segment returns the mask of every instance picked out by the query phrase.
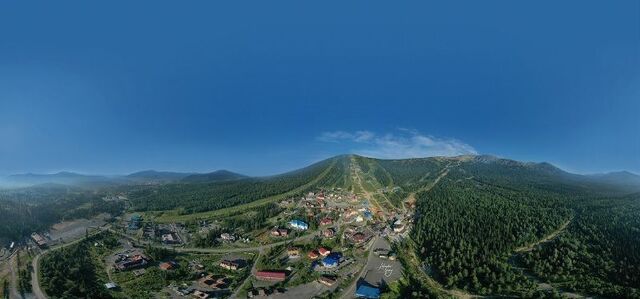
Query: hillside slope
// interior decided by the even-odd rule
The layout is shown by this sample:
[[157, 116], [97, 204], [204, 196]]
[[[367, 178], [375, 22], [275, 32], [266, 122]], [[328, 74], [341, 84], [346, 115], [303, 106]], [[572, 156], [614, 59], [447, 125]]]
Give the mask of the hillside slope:
[[305, 168], [279, 175], [257, 178], [242, 178], [231, 180], [198, 183], [186, 182], [174, 183], [138, 189], [131, 193], [130, 198], [135, 209], [140, 211], [153, 210], [163, 210], [180, 209], [182, 214], [216, 210], [221, 208], [230, 207], [277, 195], [288, 194], [292, 192], [301, 194], [306, 191], [322, 186], [331, 186], [341, 184], [340, 180], [344, 178], [346, 163], [346, 156], [339, 156], [319, 162]]
[[628, 181], [572, 174], [547, 163], [521, 162], [489, 156], [438, 157], [419, 159], [383, 160], [350, 155], [335, 157], [296, 171], [264, 178], [242, 178], [226, 181], [197, 183], [183, 182], [139, 188], [129, 194], [134, 209], [141, 211], [169, 211], [173, 221], [195, 215], [206, 217], [213, 212], [233, 207], [247, 208], [302, 194], [318, 188], [342, 187], [372, 199], [373, 208], [383, 212], [381, 221], [392, 221], [396, 212], [414, 212], [414, 225], [409, 237], [396, 245], [407, 274], [398, 289], [398, 296], [420, 296], [424, 290], [433, 288], [434, 280], [441, 288], [474, 294], [525, 297], [552, 295], [539, 292], [566, 291], [610, 297], [637, 297], [640, 284], [640, 195], [633, 193]]
[[[355, 157], [368, 182], [366, 188], [392, 200], [397, 206], [406, 205], [411, 197], [415, 200], [415, 225], [410, 238], [398, 245], [405, 253], [403, 259], [408, 274], [404, 287], [405, 294], [415, 294], [431, 285], [410, 273], [425, 272], [447, 289], [458, 289], [481, 295], [534, 296], [542, 281], [550, 282], [551, 290], [567, 291], [611, 297], [640, 297], [640, 195], [632, 194], [627, 181], [608, 180], [567, 173], [547, 163], [527, 163], [487, 156], [460, 156], [462, 157], [395, 160], [383, 160]], [[533, 248], [529, 252], [516, 249], [529, 247]], [[408, 258], [415, 253], [416, 259]]]

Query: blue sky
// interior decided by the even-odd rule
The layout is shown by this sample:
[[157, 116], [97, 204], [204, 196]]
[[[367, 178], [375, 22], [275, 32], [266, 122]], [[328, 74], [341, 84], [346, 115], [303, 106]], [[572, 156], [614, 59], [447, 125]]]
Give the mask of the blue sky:
[[224, 168], [258, 176], [293, 169], [332, 155], [352, 152], [387, 158], [468, 153], [492, 154], [526, 161], [548, 161], [573, 172], [595, 172], [626, 169], [640, 174], [640, 1], [617, 1], [441, 1], [407, 1], [402, 3], [385, 1], [266, 1], [222, 3], [218, 1], [165, 2], [97, 1], [40, 2], [6, 1], [0, 4], [0, 174], [69, 170], [87, 173], [124, 173], [146, 169], [207, 171]]

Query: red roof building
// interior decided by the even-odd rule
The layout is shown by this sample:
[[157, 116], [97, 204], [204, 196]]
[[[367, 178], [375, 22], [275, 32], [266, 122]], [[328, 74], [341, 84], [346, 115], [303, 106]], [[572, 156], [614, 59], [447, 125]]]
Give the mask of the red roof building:
[[159, 267], [162, 270], [170, 270], [174, 269], [174, 264], [171, 262], [164, 262], [160, 264]]
[[271, 281], [275, 281], [279, 282], [280, 281], [284, 281], [286, 277], [286, 273], [278, 271], [258, 271], [255, 276], [258, 280]]
[[307, 256], [311, 259], [317, 259], [319, 256], [318, 252], [315, 250], [311, 251], [310, 251]]
[[133, 258], [128, 258], [121, 262], [116, 264], [115, 267], [118, 270], [122, 271], [131, 269], [144, 266], [148, 263], [148, 261], [146, 257], [142, 255], [138, 254], [131, 257]]
[[286, 229], [278, 228], [271, 230], [271, 235], [277, 237], [284, 237], [288, 236], [288, 230]]
[[329, 255], [331, 252], [331, 251], [323, 247], [320, 247], [318, 250], [318, 253], [319, 251], [320, 255], [325, 256]]
[[335, 234], [334, 230], [330, 228], [328, 229], [323, 230], [323, 236], [327, 238], [330, 238], [334, 236]]
[[333, 222], [331, 218], [327, 217], [326, 217], [322, 219], [321, 218], [320, 225], [331, 225]]
[[363, 233], [358, 232], [352, 236], [353, 241], [357, 243], [361, 243], [365, 241], [366, 237]]

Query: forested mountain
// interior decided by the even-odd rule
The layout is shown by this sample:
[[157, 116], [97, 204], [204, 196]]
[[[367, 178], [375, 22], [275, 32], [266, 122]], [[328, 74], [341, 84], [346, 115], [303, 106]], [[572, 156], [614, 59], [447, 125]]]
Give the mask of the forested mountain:
[[[425, 290], [433, 288], [418, 273], [429, 275], [445, 289], [457, 289], [471, 294], [525, 297], [539, 296], [539, 289], [548, 283], [569, 292], [615, 298], [640, 298], [640, 198], [633, 174], [625, 173], [590, 176], [568, 173], [548, 163], [521, 162], [489, 156], [438, 157], [419, 159], [385, 160], [347, 155], [325, 160], [293, 172], [267, 177], [251, 178], [224, 171], [184, 177], [180, 180], [169, 180], [159, 184], [139, 184], [116, 187], [117, 193], [127, 193], [132, 210], [141, 211], [173, 210], [180, 214], [211, 211], [267, 199], [276, 199], [300, 195], [319, 188], [338, 187], [373, 196], [377, 200], [385, 202], [383, 209], [399, 211], [412, 208], [414, 225], [409, 237], [396, 245], [407, 275], [401, 290], [405, 296], [426, 296]], [[87, 192], [57, 185], [0, 192], [0, 219], [13, 219], [11, 223], [23, 223], [18, 226], [0, 222], [0, 234], [11, 239], [42, 228], [69, 215], [68, 207], [89, 201], [100, 210], [122, 208], [107, 206]], [[176, 178], [180, 175], [149, 173], [139, 174], [144, 177]], [[38, 221], [28, 221], [33, 215]]]
[[171, 172], [163, 171], [147, 170], [133, 173], [126, 176], [126, 178], [132, 181], [137, 182], [159, 182], [157, 183], [166, 182], [177, 181], [194, 174], [192, 173]]
[[189, 183], [194, 183], [213, 182], [234, 180], [243, 178], [247, 178], [247, 176], [236, 173], [226, 170], [218, 170], [210, 173], [200, 174], [193, 174], [185, 177], [181, 179], [182, 182]]
[[613, 172], [600, 174], [587, 175], [591, 178], [596, 181], [604, 183], [613, 184], [626, 188], [630, 190], [640, 191], [640, 176], [626, 171], [621, 171], [617, 172]]
[[163, 210], [179, 208], [184, 213], [189, 213], [214, 210], [250, 202], [256, 200], [293, 191], [305, 192], [318, 186], [335, 185], [337, 181], [343, 179], [346, 172], [346, 158], [342, 156], [325, 160], [299, 170], [275, 176], [252, 178], [244, 178], [224, 181], [199, 183], [183, 182], [143, 188], [131, 192], [130, 197], [134, 209], [141, 211], [150, 210]]
[[[446, 288], [454, 288], [481, 295], [533, 296], [541, 283], [550, 282], [567, 291], [615, 298], [640, 296], [640, 193], [630, 193], [633, 185], [625, 181], [567, 173], [547, 163], [526, 163], [486, 156], [461, 156], [463, 157], [396, 160], [380, 160], [357, 157], [358, 165], [374, 181], [371, 185], [395, 187], [384, 193], [389, 199], [416, 197], [415, 227], [400, 247], [415, 252], [421, 262], [421, 269], [414, 271], [426, 271]], [[415, 292], [428, 287], [422, 281], [415, 280], [405, 286]], [[557, 235], [551, 242], [535, 245], [537, 241]]]
[[[375, 195], [385, 197], [398, 209], [410, 200], [415, 206], [415, 225], [409, 238], [399, 245], [400, 250], [414, 251], [421, 264], [417, 271], [424, 271], [446, 288], [460, 289], [478, 295], [533, 296], [541, 283], [549, 282], [562, 286], [563, 290], [610, 297], [640, 297], [640, 198], [631, 179], [617, 180], [618, 175], [587, 176], [568, 173], [548, 163], [521, 162], [489, 156], [438, 157], [419, 159], [383, 160], [354, 156], [340, 156], [313, 165], [298, 171], [268, 178], [248, 178], [224, 182], [187, 184], [182, 183], [142, 189], [132, 194], [132, 202], [137, 210], [179, 209], [184, 213], [215, 210], [285, 193], [323, 187], [339, 187], [355, 190], [362, 188]], [[429, 288], [421, 281], [414, 281], [404, 287], [414, 291]], [[364, 178], [356, 185], [353, 181], [355, 166]], [[558, 236], [547, 243], [536, 244], [551, 235]]]
[[17, 241], [33, 232], [46, 230], [52, 225], [60, 221], [78, 218], [87, 218], [105, 212], [114, 215], [118, 215], [124, 207], [122, 202], [110, 201], [105, 201], [101, 198], [104, 194], [58, 185], [48, 185], [28, 188], [5, 190], [0, 190], [0, 245], [4, 245], [12, 241]]
[[91, 189], [124, 185], [151, 184], [161, 184], [174, 182], [178, 182], [184, 179], [187, 182], [209, 182], [236, 179], [246, 177], [242, 175], [223, 170], [205, 174], [172, 172], [148, 170], [125, 175], [87, 175], [70, 172], [62, 172], [51, 174], [31, 174], [33, 173], [12, 175], [0, 179], [0, 188], [4, 187], [5, 189], [31, 187], [41, 185], [59, 185], [79, 187]]

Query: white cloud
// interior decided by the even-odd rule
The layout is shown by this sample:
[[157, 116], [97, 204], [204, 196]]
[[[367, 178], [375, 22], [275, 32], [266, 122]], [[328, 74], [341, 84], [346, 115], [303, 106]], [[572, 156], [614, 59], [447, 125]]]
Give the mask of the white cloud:
[[371, 157], [391, 159], [396, 158], [414, 158], [436, 156], [452, 156], [472, 154], [477, 154], [477, 151], [470, 145], [455, 139], [438, 138], [430, 135], [424, 135], [415, 130], [407, 129], [399, 129], [394, 133], [388, 133], [383, 135], [379, 135], [370, 131], [360, 131], [350, 132], [344, 131], [324, 132], [317, 139], [324, 142], [343, 143], [353, 146], [352, 152], [358, 154]]
[[356, 131], [352, 133], [344, 131], [336, 131], [332, 132], [325, 132], [321, 134], [318, 138], [318, 140], [326, 142], [339, 142], [343, 141], [362, 142], [367, 142], [374, 138], [375, 134], [369, 131]]

